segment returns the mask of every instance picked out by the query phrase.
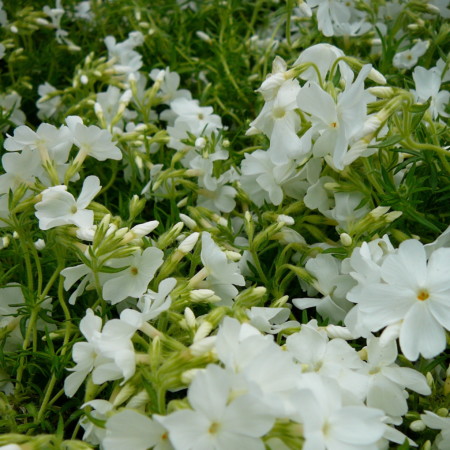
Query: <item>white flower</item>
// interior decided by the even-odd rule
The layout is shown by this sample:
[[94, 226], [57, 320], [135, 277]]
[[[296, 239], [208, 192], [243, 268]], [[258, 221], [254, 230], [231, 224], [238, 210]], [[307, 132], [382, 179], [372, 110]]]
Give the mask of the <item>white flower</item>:
[[82, 191], [76, 201], [72, 194], [67, 192], [67, 186], [63, 185], [55, 186], [45, 189], [42, 193], [42, 200], [35, 205], [36, 212], [35, 214], [39, 221], [39, 227], [43, 230], [47, 230], [58, 226], [72, 224], [81, 227], [88, 227], [93, 225], [94, 211], [85, 209], [101, 189], [99, 178], [95, 176], [88, 176], [84, 181]]
[[435, 445], [438, 450], [447, 450], [450, 446], [450, 417], [441, 417], [434, 413], [429, 411], [425, 411], [425, 414], [421, 414], [421, 419], [425, 424], [428, 428], [443, 430], [438, 435], [435, 441]]
[[108, 321], [101, 332], [102, 324], [101, 318], [95, 315], [92, 310], [88, 309], [85, 316], [80, 322], [80, 330], [88, 342], [77, 342], [74, 346], [72, 352], [73, 360], [77, 363], [75, 367], [69, 370], [73, 372], [65, 379], [64, 390], [67, 396], [72, 397], [77, 391], [88, 374], [92, 371], [92, 381], [96, 384], [101, 384], [106, 381], [124, 378], [124, 382], [134, 374], [135, 368], [135, 355], [133, 346], [131, 342], [131, 337], [137, 328], [117, 319]]
[[62, 164], [67, 161], [70, 149], [72, 146], [72, 137], [68, 128], [65, 125], [58, 129], [54, 126], [43, 122], [35, 131], [24, 125], [17, 127], [14, 131], [14, 137], [8, 136], [4, 143], [4, 148], [9, 151], [27, 150], [38, 149], [43, 160], [46, 161], [45, 154], [57, 163]]
[[104, 299], [110, 301], [113, 305], [128, 297], [139, 298], [147, 291], [149, 283], [157, 270], [163, 262], [163, 252], [159, 249], [155, 247], [148, 247], [142, 253], [138, 251], [133, 255], [129, 257], [112, 260], [108, 262], [108, 266], [117, 268], [124, 267], [124, 270], [113, 274], [108, 274], [103, 277], [107, 279], [103, 285], [103, 295]]
[[395, 54], [393, 60], [393, 65], [400, 69], [409, 69], [415, 66], [418, 62], [418, 58], [425, 54], [429, 46], [429, 41], [418, 40], [412, 48]]
[[450, 270], [447, 262], [450, 257], [450, 248], [440, 248], [431, 253], [428, 262], [424, 246], [415, 239], [402, 242], [397, 252], [386, 257], [381, 266], [380, 274], [383, 282], [370, 283], [362, 289], [347, 298], [353, 302], [358, 303], [359, 310], [358, 320], [361, 326], [370, 331], [377, 331], [390, 325], [400, 323], [399, 336], [400, 347], [403, 353], [409, 360], [415, 361], [421, 353], [425, 358], [431, 358], [442, 352], [446, 346], [445, 330], [450, 330]]
[[242, 176], [240, 181], [244, 189], [254, 203], [258, 206], [263, 206], [264, 200], [278, 206], [283, 200], [284, 196], [284, 188], [288, 182], [292, 180], [296, 175], [295, 168], [295, 163], [292, 161], [282, 164], [275, 164], [267, 151], [257, 150], [250, 154], [246, 153], [241, 165]]
[[393, 419], [397, 424], [401, 423], [401, 416], [403, 416], [408, 412], [407, 397], [404, 388], [410, 389], [423, 395], [428, 395], [432, 392], [427, 383], [424, 375], [417, 371], [411, 368], [398, 366], [395, 362], [398, 354], [396, 341], [392, 340], [383, 346], [380, 338], [369, 338], [367, 348], [367, 364], [360, 372], [365, 373], [369, 379], [369, 383], [367, 397], [367, 405], [373, 407], [381, 409]]
[[188, 397], [192, 410], [180, 410], [160, 419], [163, 424], [169, 431], [169, 437], [176, 450], [206, 449], [211, 450], [234, 449], [245, 449], [264, 450], [264, 445], [260, 438], [272, 428], [275, 419], [261, 404], [256, 396], [249, 394], [243, 394], [230, 400], [233, 387], [232, 383], [233, 375], [216, 365], [209, 365], [205, 370], [198, 373], [188, 389]]
[[324, 157], [330, 155], [332, 159], [332, 163], [336, 169], [340, 170], [344, 168], [345, 157], [349, 146], [353, 139], [358, 139], [367, 116], [367, 107], [368, 100], [364, 90], [364, 81], [371, 69], [371, 65], [366, 65], [361, 70], [354, 83], [347, 83], [344, 91], [338, 95], [337, 103], [329, 93], [325, 91], [314, 81], [307, 82], [300, 91], [297, 98], [300, 109], [311, 116], [312, 126], [312, 131], [320, 136], [314, 142], [313, 155]]
[[36, 103], [37, 108], [39, 109], [38, 116], [41, 120], [44, 120], [51, 117], [57, 113], [61, 109], [62, 101], [61, 96], [57, 95], [54, 95], [49, 98], [47, 96], [52, 93], [58, 90], [53, 86], [47, 82], [43, 84], [38, 86], [38, 93], [40, 97]]
[[157, 69], [153, 69], [150, 73], [150, 78], [155, 81], [162, 78], [160, 86], [160, 94], [162, 97], [162, 103], [166, 104], [170, 104], [171, 100], [182, 97], [191, 100], [192, 97], [190, 91], [183, 89], [179, 90], [178, 88], [180, 83], [180, 77], [178, 73], [171, 71], [168, 67], [163, 70]]
[[159, 291], [155, 292], [148, 290], [138, 301], [137, 306], [141, 312], [130, 309], [126, 309], [122, 311], [120, 316], [121, 320], [134, 325], [139, 328], [146, 322], [154, 319], [159, 316], [160, 313], [166, 310], [170, 307], [172, 301], [169, 294], [174, 288], [176, 284], [176, 279], [172, 278], [167, 278], [159, 283]]
[[304, 309], [312, 307], [316, 307], [317, 311], [324, 317], [331, 319], [332, 323], [336, 323], [343, 320], [345, 316], [352, 306], [350, 302], [345, 299], [345, 295], [354, 283], [350, 276], [346, 274], [342, 274], [340, 261], [328, 254], [320, 254], [314, 258], [309, 259], [304, 267], [317, 279], [314, 283], [314, 288], [320, 292], [323, 296], [322, 298], [296, 298], [292, 300], [293, 304], [300, 309]]
[[[307, 63], [313, 63], [317, 68], [323, 81], [327, 74], [337, 59], [345, 56], [341, 49], [326, 43], [321, 43], [309, 47], [302, 52], [294, 64], [295, 66]], [[351, 83], [355, 75], [346, 62], [340, 61], [338, 65], [341, 75], [346, 84]], [[300, 79], [319, 82], [316, 70], [312, 67], [310, 67], [300, 74]]]
[[213, 240], [208, 232], [202, 232], [202, 242], [201, 259], [203, 264], [206, 269], [208, 274], [206, 278], [206, 288], [212, 289], [226, 304], [231, 304], [232, 299], [239, 293], [235, 286], [244, 286], [245, 282], [244, 278], [240, 273], [239, 266], [237, 263], [228, 261], [226, 256]]
[[82, 294], [88, 284], [94, 282], [95, 278], [91, 268], [84, 264], [82, 264], [72, 267], [67, 267], [61, 271], [61, 275], [65, 277], [64, 284], [64, 288], [67, 292], [77, 281], [82, 280], [78, 286], [69, 298], [69, 304], [74, 305], [78, 296]]
[[302, 372], [315, 372], [328, 377], [332, 378], [338, 382], [341, 388], [349, 392], [363, 400], [366, 396], [368, 380], [366, 376], [356, 372], [356, 370], [362, 370], [365, 366], [358, 354], [347, 342], [342, 339], [335, 339], [329, 340], [325, 330], [317, 330], [317, 321], [312, 321], [307, 324], [302, 325], [301, 331], [291, 335], [287, 338], [286, 344], [288, 352], [292, 354], [296, 360], [300, 363]]
[[303, 446], [303, 450], [335, 450], [342, 449], [375, 450], [379, 448], [378, 443], [384, 436], [388, 428], [383, 422], [384, 415], [381, 410], [371, 408], [358, 404], [348, 404], [348, 400], [339, 388], [335, 380], [314, 374], [305, 374], [300, 385], [301, 389], [298, 394], [298, 410], [294, 420], [299, 421], [303, 426], [305, 442]]
[[300, 327], [300, 323], [293, 320], [288, 321], [290, 313], [290, 308], [259, 307], [253, 307], [246, 312], [250, 320], [250, 324], [259, 330], [266, 333], [272, 334], [276, 334], [287, 328], [295, 328]]
[[440, 91], [441, 81], [441, 73], [436, 67], [429, 70], [419, 66], [414, 69], [413, 76], [416, 89], [412, 91], [414, 94], [416, 101], [421, 102], [425, 102], [430, 99], [430, 111], [433, 119], [436, 119], [440, 115], [443, 117], [450, 117], [450, 115], [445, 112], [445, 109], [449, 102], [450, 98], [450, 94], [447, 90]]
[[170, 450], [173, 448], [169, 441], [167, 429], [162, 426], [159, 422], [148, 417], [133, 410], [126, 409], [119, 412], [108, 419], [106, 423], [106, 433], [102, 443], [104, 450], [121, 450], [125, 449], [140, 450], [145, 450], [149, 448], [156, 450]]
[[[85, 431], [83, 435], [83, 440], [90, 443], [94, 445], [98, 445], [104, 437], [106, 432], [105, 429], [99, 426], [93, 422], [89, 420], [88, 416], [85, 416], [80, 419], [79, 423]], [[85, 403], [82, 407], [89, 406], [94, 409], [90, 412], [90, 416], [101, 421], [106, 420], [108, 412], [113, 409], [113, 404], [106, 400], [96, 399]]]
[[[177, 97], [170, 104], [171, 109], [176, 115], [174, 126], [176, 128], [181, 125], [186, 126], [190, 132], [196, 136], [204, 135], [208, 136], [217, 130], [222, 128], [221, 118], [217, 115], [213, 113], [213, 108], [209, 106], [205, 107], [200, 107], [198, 100], [192, 100], [182, 97]], [[160, 116], [164, 119], [164, 114]]]
[[[94, 125], [88, 126], [84, 125], [82, 119], [77, 116], [70, 116], [66, 118], [66, 122], [72, 134], [74, 144], [79, 148], [83, 158], [88, 155], [91, 156], [100, 161], [108, 159], [118, 160], [122, 159], [122, 154], [120, 150], [112, 141], [112, 136], [107, 130], [103, 130]], [[82, 159], [79, 155], [76, 159]]]
[[32, 185], [35, 181], [36, 177], [40, 178], [44, 176], [44, 170], [41, 163], [41, 159], [37, 149], [24, 152], [5, 153], [2, 157], [2, 164], [3, 168], [6, 173], [0, 175], [0, 193], [6, 193], [10, 190], [14, 192], [21, 184]]

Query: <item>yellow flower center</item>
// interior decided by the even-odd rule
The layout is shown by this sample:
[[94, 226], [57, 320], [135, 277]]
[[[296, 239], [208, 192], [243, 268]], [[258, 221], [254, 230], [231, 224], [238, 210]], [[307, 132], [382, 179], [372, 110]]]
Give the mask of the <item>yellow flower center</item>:
[[216, 422], [213, 422], [209, 428], [209, 430], [208, 430], [210, 434], [215, 434], [219, 431], [220, 427], [220, 423]]
[[131, 274], [133, 275], [137, 275], [139, 271], [137, 267], [133, 266], [131, 267], [130, 268]]
[[424, 289], [423, 289], [418, 292], [417, 297], [418, 300], [423, 301], [427, 300], [429, 297], [430, 296], [428, 291]]
[[282, 108], [277, 107], [279, 108], [274, 108], [274, 110], [272, 112], [274, 118], [279, 119], [283, 118], [287, 112]]

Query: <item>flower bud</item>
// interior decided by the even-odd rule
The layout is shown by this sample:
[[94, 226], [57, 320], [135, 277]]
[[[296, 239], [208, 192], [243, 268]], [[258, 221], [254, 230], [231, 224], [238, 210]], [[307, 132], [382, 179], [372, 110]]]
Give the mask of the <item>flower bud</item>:
[[191, 291], [190, 296], [191, 301], [198, 303], [202, 302], [215, 303], [220, 302], [221, 298], [217, 296], [213, 290], [207, 289], [197, 289]]
[[189, 253], [194, 247], [196, 244], [200, 235], [199, 234], [198, 232], [194, 232], [185, 238], [181, 243], [178, 248], [178, 250], [185, 254]]
[[184, 214], [180, 213], [180, 218], [187, 227], [192, 230], [196, 228], [198, 228], [197, 223], [190, 217]]
[[40, 251], [44, 249], [46, 245], [45, 241], [43, 239], [39, 239], [34, 242], [34, 244], [35, 248]]
[[409, 426], [410, 429], [415, 432], [420, 432], [425, 430], [426, 428], [426, 427], [425, 423], [421, 420], [416, 420], [412, 422], [411, 423]]
[[186, 307], [184, 311], [184, 316], [187, 326], [192, 329], [195, 329], [197, 325], [195, 316], [192, 310], [188, 307]]
[[194, 343], [200, 341], [210, 334], [210, 333], [213, 329], [213, 325], [209, 322], [205, 320], [201, 323], [196, 332], [193, 339]]
[[352, 244], [352, 239], [350, 235], [346, 233], [341, 233], [340, 238], [340, 240], [343, 246], [346, 247], [350, 247]]
[[201, 150], [205, 148], [207, 142], [205, 138], [201, 137], [198, 137], [195, 142], [195, 146], [196, 148]]

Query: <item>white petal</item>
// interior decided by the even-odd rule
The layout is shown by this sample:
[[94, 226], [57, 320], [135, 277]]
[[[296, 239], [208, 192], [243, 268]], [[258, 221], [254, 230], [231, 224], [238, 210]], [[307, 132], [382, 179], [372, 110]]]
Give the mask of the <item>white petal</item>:
[[78, 208], [82, 209], [86, 208], [93, 199], [101, 189], [99, 177], [93, 175], [87, 177], [84, 181], [82, 189], [80, 194], [77, 200], [77, 204]]
[[446, 345], [445, 333], [444, 330], [431, 314], [425, 301], [417, 301], [405, 317], [400, 334], [400, 346], [403, 353], [410, 361], [415, 361], [418, 357], [420, 352], [426, 358], [431, 358], [436, 356], [444, 350]]

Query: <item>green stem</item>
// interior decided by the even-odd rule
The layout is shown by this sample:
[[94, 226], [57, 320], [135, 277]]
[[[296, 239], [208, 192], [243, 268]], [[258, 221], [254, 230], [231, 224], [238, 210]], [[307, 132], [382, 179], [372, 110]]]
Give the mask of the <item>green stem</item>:
[[450, 155], [448, 151], [444, 150], [443, 148], [436, 145], [425, 143], [418, 143], [409, 137], [401, 143], [407, 148], [414, 150], [428, 150], [432, 151], [436, 153], [440, 159], [447, 173], [450, 173], [450, 165], [447, 159]]

